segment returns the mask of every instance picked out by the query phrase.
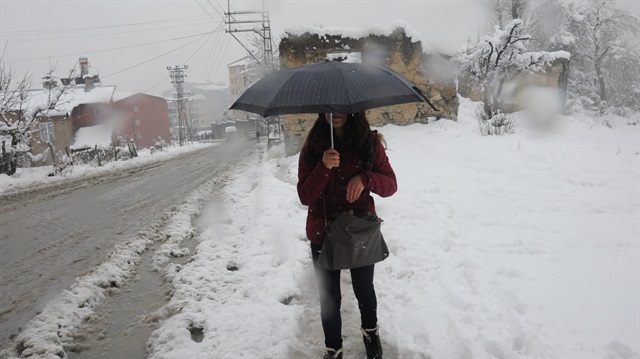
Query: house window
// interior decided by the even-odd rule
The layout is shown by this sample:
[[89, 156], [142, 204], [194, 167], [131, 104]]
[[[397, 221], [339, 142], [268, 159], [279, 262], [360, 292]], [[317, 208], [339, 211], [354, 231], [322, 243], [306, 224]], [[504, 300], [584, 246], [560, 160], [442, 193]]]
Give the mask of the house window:
[[135, 125], [138, 126], [140, 126], [140, 119], [136, 119], [135, 121]]
[[98, 107], [97, 106], [94, 110], [94, 114], [96, 118], [99, 118], [101, 114], [101, 109]]
[[141, 139], [142, 137], [141, 133], [137, 133], [137, 135], [136, 133], [137, 139]]
[[55, 135], [54, 126], [52, 122], [46, 122], [44, 123], [40, 123], [39, 126], [40, 135], [40, 139], [45, 142], [51, 142], [55, 141]]
[[139, 112], [139, 108], [136, 104], [136, 106], [134, 106], [134, 110], [133, 111], [135, 112]]

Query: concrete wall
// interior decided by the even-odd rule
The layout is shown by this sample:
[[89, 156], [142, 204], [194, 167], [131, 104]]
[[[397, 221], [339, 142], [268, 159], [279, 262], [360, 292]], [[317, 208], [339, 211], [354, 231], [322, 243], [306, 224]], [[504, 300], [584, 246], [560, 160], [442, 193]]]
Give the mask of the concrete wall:
[[[429, 50], [425, 51], [420, 41], [415, 42], [405, 34], [405, 28], [398, 27], [388, 36], [374, 35], [358, 38], [324, 35], [308, 32], [301, 34], [289, 34], [281, 40], [279, 47], [280, 63], [284, 69], [324, 61], [328, 55], [349, 52], [360, 52], [364, 63], [380, 64], [392, 68], [417, 85], [440, 111], [435, 113], [427, 104], [415, 103], [384, 107], [367, 111], [368, 118], [372, 126], [382, 126], [386, 124], [406, 125], [414, 123], [427, 123], [430, 118], [446, 118], [457, 121], [458, 103], [455, 79], [455, 72], [450, 64], [438, 54]], [[285, 138], [285, 149], [288, 155], [297, 153], [317, 115], [286, 115], [283, 119]]]

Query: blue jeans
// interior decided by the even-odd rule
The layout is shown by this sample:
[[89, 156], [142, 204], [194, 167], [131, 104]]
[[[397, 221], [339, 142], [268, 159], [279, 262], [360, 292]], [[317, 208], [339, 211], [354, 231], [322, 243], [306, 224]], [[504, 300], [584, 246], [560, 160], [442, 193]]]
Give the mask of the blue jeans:
[[[325, 339], [325, 344], [327, 348], [339, 349], [342, 348], [341, 321], [340, 309], [341, 305], [340, 270], [331, 271], [320, 267], [316, 264], [321, 246], [311, 243], [311, 250], [314, 268], [320, 296], [321, 312], [321, 318]], [[377, 301], [373, 283], [374, 271], [374, 265], [350, 269], [353, 289], [358, 302], [361, 318], [361, 328], [370, 329], [377, 327]]]

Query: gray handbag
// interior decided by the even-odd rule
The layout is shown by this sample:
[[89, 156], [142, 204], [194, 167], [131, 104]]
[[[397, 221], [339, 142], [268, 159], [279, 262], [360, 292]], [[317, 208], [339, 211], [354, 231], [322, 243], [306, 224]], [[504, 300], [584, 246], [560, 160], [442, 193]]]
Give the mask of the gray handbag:
[[368, 216], [364, 218], [357, 217], [348, 212], [342, 212], [327, 226], [325, 238], [316, 264], [321, 267], [330, 270], [352, 269], [369, 265], [385, 260], [388, 256], [389, 252], [380, 229], [382, 220], [374, 214]]

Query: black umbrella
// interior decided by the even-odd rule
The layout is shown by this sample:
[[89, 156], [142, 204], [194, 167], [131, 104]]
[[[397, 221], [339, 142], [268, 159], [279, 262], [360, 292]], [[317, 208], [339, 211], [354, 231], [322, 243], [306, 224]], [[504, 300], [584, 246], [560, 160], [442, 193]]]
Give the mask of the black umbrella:
[[284, 114], [305, 113], [356, 113], [366, 109], [412, 102], [426, 102], [437, 111], [420, 90], [403, 76], [388, 67], [367, 64], [335, 62], [327, 61], [278, 71], [268, 74], [245, 91], [230, 108], [255, 113], [265, 117]]
[[327, 61], [278, 71], [268, 74], [246, 90], [230, 108], [254, 113], [266, 117], [284, 114], [305, 113], [356, 113], [367, 109], [413, 102], [427, 102], [434, 110], [438, 111], [417, 87], [401, 75], [388, 67], [368, 64], [335, 62]]

